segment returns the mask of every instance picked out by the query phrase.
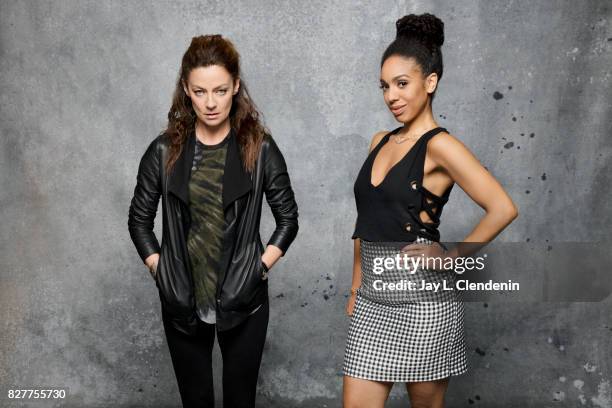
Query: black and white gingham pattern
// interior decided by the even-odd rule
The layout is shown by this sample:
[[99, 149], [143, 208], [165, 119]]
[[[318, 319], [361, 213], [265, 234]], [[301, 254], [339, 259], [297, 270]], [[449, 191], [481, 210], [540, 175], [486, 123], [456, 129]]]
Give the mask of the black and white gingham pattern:
[[[397, 254], [403, 255], [399, 252], [404, 245], [397, 243], [372, 242], [361, 240], [360, 245], [362, 274], [360, 292], [362, 296], [374, 302], [391, 306], [399, 306], [406, 303], [421, 302], [457, 301], [457, 295], [452, 291], [436, 290], [381, 290], [381, 282], [392, 283], [411, 281], [415, 284], [415, 288], [420, 289], [423, 283], [441, 285], [446, 281], [446, 287], [454, 287], [456, 280], [456, 274], [452, 271], [436, 271], [424, 269], [423, 267], [413, 268], [413, 264], [410, 260], [406, 265], [410, 269], [396, 268], [385, 269], [381, 274], [374, 274], [374, 259], [395, 258]], [[415, 243], [431, 245], [434, 241], [418, 236]]]
[[[464, 308], [458, 294], [451, 302], [447, 300], [449, 295], [445, 294], [437, 300], [430, 294], [429, 301], [407, 302], [404, 298], [399, 305], [395, 299], [378, 295], [384, 304], [365, 297], [361, 288], [358, 292], [348, 333], [343, 366], [344, 375], [378, 381], [403, 382], [430, 381], [467, 372], [467, 361], [464, 332]], [[362, 241], [362, 289], [364, 280], [378, 278], [367, 265], [371, 265], [366, 259], [374, 254], [392, 254], [394, 250], [378, 243]]]

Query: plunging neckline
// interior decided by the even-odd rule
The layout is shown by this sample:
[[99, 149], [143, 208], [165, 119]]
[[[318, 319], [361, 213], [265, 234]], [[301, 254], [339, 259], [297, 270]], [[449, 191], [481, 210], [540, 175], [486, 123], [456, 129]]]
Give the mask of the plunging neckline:
[[384, 177], [379, 184], [375, 185], [372, 182], [372, 177], [373, 169], [376, 158], [382, 147], [387, 144], [390, 139], [390, 137], [397, 133], [392, 131], [385, 136], [386, 140], [385, 139], [384, 143], [379, 143], [380, 147], [378, 146], [373, 150], [374, 156], [370, 165], [369, 183], [372, 188], [377, 189], [386, 181], [389, 175], [399, 164], [405, 160], [407, 156], [411, 153], [423, 138], [430, 133], [439, 128], [440, 127], [436, 127], [426, 132], [420, 136], [410, 148], [394, 165], [389, 168]]

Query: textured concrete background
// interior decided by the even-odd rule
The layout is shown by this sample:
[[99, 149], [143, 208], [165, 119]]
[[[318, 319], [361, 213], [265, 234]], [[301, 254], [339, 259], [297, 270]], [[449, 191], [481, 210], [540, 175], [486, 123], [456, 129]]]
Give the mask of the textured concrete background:
[[[342, 357], [347, 326], [344, 307], [350, 282], [355, 211], [352, 186], [373, 132], [398, 126], [385, 107], [378, 85], [380, 55], [394, 36], [394, 20], [409, 12], [433, 12], [445, 20], [445, 71], [434, 105], [437, 120], [471, 149], [505, 187], [520, 208], [520, 217], [497, 239], [509, 242], [609, 241], [611, 237], [611, 50], [612, 46], [611, 7], [609, 1], [431, 1], [363, 2], [297, 1], [219, 2], [175, 1], [33, 1], [0, 3], [2, 235], [0, 245], [0, 406], [18, 405], [5, 399], [8, 388], [66, 387], [69, 398], [59, 403], [25, 402], [19, 406], [115, 407], [178, 406], [179, 397], [162, 328], [156, 288], [137, 255], [127, 232], [127, 214], [140, 156], [164, 124], [181, 56], [194, 35], [220, 32], [234, 41], [242, 55], [245, 79], [287, 161], [300, 208], [301, 234], [271, 275], [271, 319], [261, 373], [258, 402], [261, 407], [340, 407]], [[448, 407], [612, 407], [612, 322], [610, 297], [601, 303], [466, 304], [470, 373], [450, 380]], [[442, 239], [461, 240], [484, 212], [456, 187], [442, 219]], [[406, 406], [404, 387], [396, 383], [388, 407]], [[272, 231], [272, 218], [266, 210], [263, 239]], [[220, 375], [220, 357], [216, 348], [216, 371]], [[161, 221], [155, 227], [161, 240]]]

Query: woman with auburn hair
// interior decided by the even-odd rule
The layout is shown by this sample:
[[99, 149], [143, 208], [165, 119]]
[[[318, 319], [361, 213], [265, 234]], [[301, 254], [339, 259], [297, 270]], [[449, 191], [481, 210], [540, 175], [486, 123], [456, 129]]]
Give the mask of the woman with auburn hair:
[[[445, 260], [469, 255], [498, 235], [518, 214], [518, 210], [504, 189], [461, 142], [436, 123], [431, 104], [443, 71], [441, 47], [444, 40], [443, 23], [435, 15], [408, 15], [396, 21], [397, 35], [382, 56], [380, 81], [385, 103], [401, 126], [390, 132], [375, 133], [370, 146], [370, 152], [357, 177], [354, 188], [358, 215], [354, 235], [354, 262], [351, 294], [346, 311], [351, 317], [343, 365], [344, 378], [343, 399], [345, 408], [365, 407], [372, 408], [383, 407], [394, 382], [405, 382], [412, 407], [440, 408], [444, 406], [444, 397], [450, 377], [466, 373], [467, 367], [463, 321], [464, 306], [457, 291], [395, 290], [390, 285], [381, 291], [381, 279], [391, 283], [401, 282], [405, 278], [419, 285], [423, 282], [440, 284], [444, 280], [450, 288], [455, 284], [455, 273]], [[440, 244], [438, 228], [443, 207], [455, 182], [487, 213], [461, 244], [448, 251]], [[446, 262], [434, 262], [435, 268], [414, 265], [410, 268], [392, 266], [381, 274], [377, 260], [395, 257], [400, 254], [415, 259], [443, 258]]]
[[[140, 162], [128, 223], [130, 235], [140, 257], [149, 269], [159, 291], [164, 329], [182, 401], [184, 407], [214, 407], [212, 360], [211, 356], [216, 334], [223, 359], [223, 407], [254, 407], [258, 374], [266, 336], [269, 314], [267, 273], [289, 247], [298, 232], [298, 211], [283, 155], [266, 129], [241, 77], [239, 55], [231, 41], [219, 35], [206, 35], [193, 38], [183, 57], [166, 129], [150, 143]], [[264, 249], [259, 233], [261, 211], [264, 194], [277, 224]], [[162, 200], [163, 234], [161, 248], [152, 230], [160, 196]]]

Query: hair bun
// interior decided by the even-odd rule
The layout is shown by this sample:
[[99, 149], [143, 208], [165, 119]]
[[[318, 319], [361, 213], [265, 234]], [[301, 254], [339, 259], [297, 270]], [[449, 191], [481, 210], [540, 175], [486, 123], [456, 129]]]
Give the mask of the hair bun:
[[444, 43], [444, 23], [439, 18], [432, 14], [428, 13], [425, 13], [420, 15], [410, 14], [401, 18], [396, 21], [396, 28], [397, 30], [396, 37], [402, 37], [415, 38], [429, 44], [439, 47]]

